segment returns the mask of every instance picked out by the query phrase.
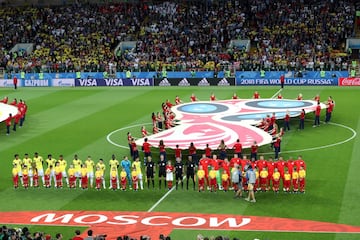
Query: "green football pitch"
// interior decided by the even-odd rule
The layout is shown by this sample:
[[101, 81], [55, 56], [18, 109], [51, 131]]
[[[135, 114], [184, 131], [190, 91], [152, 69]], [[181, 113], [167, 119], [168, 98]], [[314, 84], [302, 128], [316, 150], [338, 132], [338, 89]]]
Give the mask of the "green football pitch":
[[[353, 135], [360, 132], [359, 89], [342, 87], [287, 87], [281, 92], [284, 98], [294, 99], [301, 92], [305, 99], [312, 99], [316, 94], [320, 94], [322, 103], [331, 95], [336, 104], [330, 124], [322, 124], [317, 128], [312, 128], [314, 114], [306, 114], [305, 131], [297, 131], [298, 119], [291, 120], [292, 130], [284, 135], [282, 143], [282, 156], [287, 159], [301, 154], [307, 165], [307, 177], [306, 194], [275, 194], [271, 192], [256, 194], [257, 202], [251, 203], [233, 198], [233, 192], [202, 193], [184, 190], [172, 191], [165, 196], [167, 190], [159, 188], [135, 192], [131, 191], [90, 190], [48, 189], [13, 189], [11, 177], [12, 162], [15, 152], [23, 156], [25, 152], [32, 156], [34, 152], [38, 152], [45, 158], [50, 152], [56, 159], [61, 153], [69, 163], [77, 153], [83, 161], [89, 154], [95, 162], [101, 157], [107, 162], [114, 153], [120, 161], [124, 155], [129, 155], [129, 150], [110, 144], [107, 139], [108, 134], [120, 128], [110, 139], [120, 145], [127, 146], [126, 132], [130, 131], [136, 137], [141, 137], [140, 124], [151, 124], [151, 113], [161, 111], [161, 103], [170, 98], [172, 102], [177, 94], [184, 102], [188, 102], [192, 92], [201, 100], [208, 100], [212, 91], [218, 99], [230, 99], [235, 91], [240, 98], [251, 98], [254, 91], [259, 91], [262, 98], [271, 98], [279, 89], [275, 87], [163, 87], [121, 87], [117, 88], [99, 87], [87, 88], [21, 88], [16, 91], [12, 89], [0, 89], [0, 98], [8, 96], [10, 101], [14, 98], [27, 100], [28, 112], [24, 127], [6, 137], [4, 123], [0, 123], [0, 155], [1, 159], [0, 178], [0, 212], [29, 211], [80, 211], [84, 210], [97, 211], [145, 212], [149, 210], [156, 212], [177, 212], [275, 217], [345, 224], [360, 227], [360, 208], [358, 202], [360, 195], [359, 185], [360, 181], [360, 138]], [[306, 232], [246, 231], [211, 231], [198, 229], [188, 230], [175, 229], [170, 233], [172, 239], [196, 239], [197, 234], [208, 236], [221, 235], [243, 239], [337, 239], [360, 239], [360, 233], [336, 233]], [[40, 226], [28, 224], [31, 232], [41, 230], [54, 236], [56, 232], [62, 232], [65, 240], [71, 238], [76, 228], [86, 231], [86, 227], [62, 226]], [[274, 155], [268, 146], [262, 146], [259, 152], [266, 153], [266, 157]], [[158, 159], [155, 149], [154, 159]], [[173, 157], [170, 150], [169, 158]], [[321, 119], [324, 120], [324, 110]]]

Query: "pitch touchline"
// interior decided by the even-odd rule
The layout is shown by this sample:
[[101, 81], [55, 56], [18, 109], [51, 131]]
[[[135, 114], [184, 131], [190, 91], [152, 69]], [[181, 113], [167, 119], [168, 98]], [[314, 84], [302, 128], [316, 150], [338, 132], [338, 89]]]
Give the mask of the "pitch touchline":
[[[173, 186], [169, 191], [154, 204], [147, 212], [151, 212], [165, 199], [175, 188], [175, 186]], [[185, 175], [182, 180], [183, 182], [186, 178], [186, 177]]]

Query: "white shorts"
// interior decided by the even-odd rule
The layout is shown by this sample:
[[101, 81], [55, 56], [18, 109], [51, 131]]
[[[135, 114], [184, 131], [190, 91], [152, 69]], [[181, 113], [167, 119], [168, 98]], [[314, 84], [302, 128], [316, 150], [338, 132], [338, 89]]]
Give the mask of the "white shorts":
[[55, 170], [51, 170], [50, 175], [50, 176], [55, 178]]
[[137, 175], [138, 180], [142, 180], [142, 173], [141, 173]]
[[43, 177], [44, 175], [44, 170], [42, 169], [38, 169], [38, 176]]
[[63, 178], [67, 178], [67, 174], [66, 171], [62, 171], [62, 176]]
[[89, 180], [90, 178], [93, 179], [94, 177], [94, 172], [89, 172], [88, 171], [87, 176]]
[[173, 181], [173, 173], [171, 172], [167, 172], [166, 175], [166, 181]]
[[80, 171], [76, 171], [75, 173], [75, 177], [80, 178], [81, 176], [81, 172]]
[[22, 170], [18, 171], [18, 176], [21, 177], [22, 177], [22, 171], [20, 171]]
[[30, 170], [28, 171], [28, 175], [30, 178], [33, 177], [33, 172], [34, 171]]

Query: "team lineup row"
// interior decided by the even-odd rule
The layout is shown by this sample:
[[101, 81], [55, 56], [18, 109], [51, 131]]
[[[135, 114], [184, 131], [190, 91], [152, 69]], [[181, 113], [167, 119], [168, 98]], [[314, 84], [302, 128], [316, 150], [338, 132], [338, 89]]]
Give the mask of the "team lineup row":
[[[189, 189], [189, 180], [193, 188], [202, 191], [207, 189], [211, 191], [224, 190], [247, 190], [249, 180], [246, 173], [249, 167], [254, 170], [256, 178], [254, 184], [254, 191], [267, 191], [271, 189], [275, 192], [279, 192], [281, 180], [284, 192], [305, 192], [306, 164], [300, 155], [297, 159], [290, 159], [286, 161], [281, 157], [276, 161], [271, 158], [265, 161], [264, 156], [260, 156], [258, 160], [252, 161], [244, 155], [240, 158], [237, 153], [229, 160], [228, 158], [220, 159], [214, 154], [211, 158], [204, 153], [198, 163], [194, 162], [190, 154], [184, 164], [180, 158], [175, 158], [174, 164], [162, 154], [156, 164], [150, 155], [143, 158], [147, 160], [144, 167], [145, 173], [145, 180], [148, 188], [155, 188], [155, 174], [158, 173], [159, 189], [164, 183], [164, 189], [172, 189], [175, 175], [175, 186], [177, 190], [180, 184], [182, 189], [186, 178], [186, 189]], [[78, 188], [85, 189], [94, 187], [98, 190], [107, 188], [106, 183], [106, 165], [101, 158], [96, 164], [89, 155], [84, 162], [76, 155], [67, 169], [68, 163], [61, 154], [58, 160], [54, 159], [50, 153], [45, 161], [39, 154], [35, 153], [31, 159], [27, 153], [21, 160], [18, 153], [14, 156], [12, 173], [14, 188], [18, 188], [20, 184], [25, 188], [40, 186], [40, 179], [44, 187], [49, 188], [53, 186], [62, 189], [64, 181], [69, 188]], [[135, 190], [144, 189], [143, 182], [143, 176], [141, 162], [138, 156], [132, 163], [126, 156], [119, 162], [113, 154], [109, 162], [109, 183], [108, 188], [114, 190], [119, 189], [126, 190], [127, 188]], [[44, 172], [44, 163], [47, 167]]]

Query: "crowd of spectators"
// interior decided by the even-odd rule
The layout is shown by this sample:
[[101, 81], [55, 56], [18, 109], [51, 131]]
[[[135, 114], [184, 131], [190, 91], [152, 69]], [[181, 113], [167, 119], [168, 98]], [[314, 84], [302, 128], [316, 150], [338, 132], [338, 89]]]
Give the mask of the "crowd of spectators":
[[[5, 7], [0, 9], [0, 65], [8, 70], [17, 72], [23, 70], [29, 72], [49, 71], [53, 72], [86, 71], [103, 71], [114, 65], [119, 72], [128, 69], [135, 71], [161, 70], [164, 66], [169, 70], [186, 71], [190, 69], [205, 70], [221, 70], [230, 66], [238, 70], [257, 70], [318, 69], [322, 68], [332, 70], [348, 69], [349, 56], [345, 51], [345, 39], [354, 35], [355, 8], [356, 0], [329, 1], [291, 0], [234, 0], [232, 1], [194, 1], [190, 3], [167, 2], [153, 3], [148, 2], [98, 5], [85, 4], [45, 7]], [[34, 43], [34, 51], [28, 55], [24, 50], [9, 53], [16, 43]], [[236, 39], [250, 39], [252, 44], [250, 52], [242, 47], [229, 47], [230, 41]], [[115, 51], [116, 47], [122, 41], [137, 41], [134, 50]]]
[[[19, 228], [9, 228], [5, 225], [0, 228], [0, 240], [62, 240], [64, 236], [60, 233], [55, 234], [55, 236], [51, 236], [51, 234], [46, 233], [42, 232], [38, 232], [31, 233], [27, 227]], [[87, 237], [82, 237], [80, 231], [76, 230], [73, 238], [70, 239], [75, 240], [104, 240], [108, 237], [105, 234], [95, 235], [92, 230], [87, 230]], [[203, 235], [199, 234], [195, 240], [230, 240], [230, 237], [218, 236], [204, 237]], [[115, 239], [120, 240], [135, 240], [139, 238], [134, 238], [127, 235], [123, 235], [125, 236], [120, 236]], [[158, 240], [171, 240], [171, 237], [160, 234]], [[147, 236], [140, 236], [139, 240], [150, 240], [151, 238]], [[238, 238], [233, 238], [233, 240], [238, 240]]]

